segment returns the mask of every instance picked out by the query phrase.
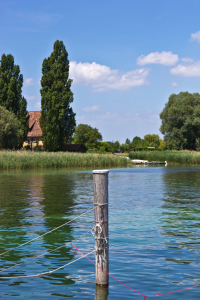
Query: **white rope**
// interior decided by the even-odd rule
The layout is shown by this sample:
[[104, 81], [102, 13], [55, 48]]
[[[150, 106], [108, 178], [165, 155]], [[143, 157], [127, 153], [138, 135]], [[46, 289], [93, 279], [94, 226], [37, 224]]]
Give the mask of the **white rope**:
[[63, 245], [56, 248], [52, 250], [48, 251], [45, 252], [40, 255], [33, 257], [30, 259], [14, 265], [10, 267], [6, 268], [2, 270], [0, 270], [0, 273], [8, 270], [15, 267], [25, 263], [28, 262], [29, 262], [35, 259], [36, 258], [38, 258], [50, 253], [51, 253], [69, 244], [70, 244], [75, 241], [79, 239], [83, 236], [87, 234], [89, 232], [91, 232], [91, 228], [90, 230], [78, 237], [70, 242], [66, 243]]
[[[64, 265], [51, 271], [46, 272], [37, 274], [35, 275], [26, 275], [18, 276], [4, 277], [0, 277], [0, 279], [6, 279], [21, 278], [39, 277], [45, 275], [50, 274], [67, 266], [73, 263], [74, 263], [79, 260], [85, 257], [83, 256], [79, 257], [79, 258]], [[94, 250], [90, 252], [85, 255], [87, 256], [93, 253], [94, 252], [96, 251]]]
[[13, 250], [23, 246], [44, 236], [64, 226], [72, 222], [78, 218], [79, 218], [84, 215], [93, 210], [95, 209], [93, 208], [89, 210], [82, 214], [67, 222], [47, 232], [39, 236], [24, 243], [18, 246], [8, 250], [0, 254], [0, 256], [1, 256]]

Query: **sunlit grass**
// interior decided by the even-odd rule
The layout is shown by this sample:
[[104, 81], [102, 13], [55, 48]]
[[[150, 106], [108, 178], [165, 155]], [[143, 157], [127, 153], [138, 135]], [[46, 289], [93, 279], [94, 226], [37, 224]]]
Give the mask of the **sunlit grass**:
[[40, 168], [46, 168], [53, 167], [51, 168], [68, 167], [95, 167], [114, 166], [118, 166], [127, 165], [127, 160], [124, 158], [116, 156], [112, 154], [100, 154], [80, 153], [58, 152], [48, 152], [16, 151], [2, 150], [0, 153], [0, 169], [17, 169]]
[[200, 152], [192, 151], [188, 151], [182, 150], [184, 151], [177, 151], [174, 150], [170, 151], [144, 151], [130, 152], [128, 156], [132, 159], [139, 159], [151, 161], [158, 161], [162, 162], [166, 161], [169, 163], [175, 163], [194, 164], [200, 164]]

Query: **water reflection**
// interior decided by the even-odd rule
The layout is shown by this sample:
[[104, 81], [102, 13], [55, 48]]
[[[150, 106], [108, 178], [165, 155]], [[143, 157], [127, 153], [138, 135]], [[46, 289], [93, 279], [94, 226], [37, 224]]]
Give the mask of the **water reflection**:
[[[74, 178], [69, 176], [67, 172], [59, 174], [42, 170], [18, 171], [3, 172], [3, 176], [0, 176], [0, 189], [1, 193], [0, 200], [0, 212], [1, 216], [0, 223], [0, 234], [1, 246], [0, 253], [23, 243], [65, 223], [70, 216], [74, 214], [74, 209], [76, 197], [74, 190]], [[1, 257], [1, 269], [9, 267], [15, 263], [19, 263], [26, 258], [35, 255], [39, 255], [44, 252], [52, 250], [64, 244], [69, 241], [73, 240], [73, 231], [72, 224], [68, 224], [58, 230], [22, 247], [8, 253]], [[21, 274], [35, 274], [54, 269], [63, 265], [72, 260], [74, 256], [69, 245], [61, 248], [45, 256], [35, 260], [34, 263], [25, 264], [10, 270], [8, 275], [13, 276]], [[71, 284], [75, 281], [64, 277], [69, 273], [63, 271], [44, 277], [43, 280], [48, 280], [48, 283], [59, 280], [59, 284]]]
[[[26, 219], [26, 214], [30, 204], [27, 200], [28, 198], [28, 193], [27, 186], [29, 179], [22, 176], [20, 172], [13, 172], [10, 174], [5, 171], [4, 176], [0, 176], [0, 238], [1, 242], [0, 247], [0, 251], [1, 253], [5, 251], [9, 248], [13, 248], [18, 244], [24, 243], [26, 236], [26, 230], [23, 230], [23, 226], [29, 225]], [[3, 260], [10, 261], [19, 261], [18, 251], [13, 251], [0, 258]]]
[[194, 264], [196, 267], [200, 265], [200, 261], [199, 257], [200, 251], [200, 243], [199, 245], [200, 234], [199, 230], [200, 226], [200, 198], [199, 194], [200, 178], [200, 168], [183, 168], [169, 169], [167, 172], [163, 173], [164, 190], [164, 194], [163, 198], [164, 202], [162, 206], [163, 210], [161, 219], [162, 223], [162, 228], [161, 232], [165, 239], [166, 246], [170, 251], [171, 255], [165, 258], [168, 261], [185, 264]]
[[109, 296], [108, 290], [108, 288], [109, 287], [105, 286], [96, 285], [95, 294], [95, 300], [107, 300], [108, 294]]

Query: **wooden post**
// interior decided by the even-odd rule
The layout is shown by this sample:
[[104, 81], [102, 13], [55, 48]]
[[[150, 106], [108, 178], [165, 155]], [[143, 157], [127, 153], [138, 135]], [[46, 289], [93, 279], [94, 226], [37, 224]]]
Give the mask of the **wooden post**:
[[109, 244], [108, 227], [108, 174], [109, 170], [94, 170], [93, 173], [94, 198], [94, 215], [95, 225], [94, 229], [95, 235], [95, 239], [96, 261], [96, 265], [99, 267], [96, 267], [96, 284], [101, 285], [108, 285], [108, 275], [100, 269], [102, 269], [108, 273], [109, 271], [109, 253], [108, 248]]

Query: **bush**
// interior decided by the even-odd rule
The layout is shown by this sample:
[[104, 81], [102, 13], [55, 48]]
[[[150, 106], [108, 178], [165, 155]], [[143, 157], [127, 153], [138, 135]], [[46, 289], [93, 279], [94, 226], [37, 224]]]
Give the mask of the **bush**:
[[0, 149], [9, 149], [18, 148], [22, 141], [23, 137], [23, 132], [20, 128], [21, 124], [20, 123], [12, 112], [8, 111], [5, 107], [0, 106]]

